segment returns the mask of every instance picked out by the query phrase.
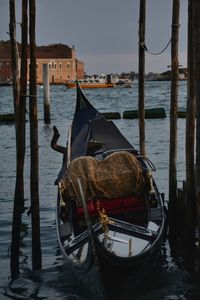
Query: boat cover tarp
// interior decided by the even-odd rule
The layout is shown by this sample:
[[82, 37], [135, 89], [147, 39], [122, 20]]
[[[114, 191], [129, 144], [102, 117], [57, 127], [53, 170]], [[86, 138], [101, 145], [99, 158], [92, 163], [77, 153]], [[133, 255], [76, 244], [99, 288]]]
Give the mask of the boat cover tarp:
[[128, 141], [121, 133], [114, 123], [113, 121], [109, 121], [104, 118], [100, 118], [93, 120], [90, 125], [91, 137], [95, 140], [99, 141], [102, 143], [102, 147], [103, 153], [107, 151], [121, 149], [134, 149], [133, 147]]
[[81, 197], [78, 185], [77, 178], [80, 178], [82, 185], [85, 198], [87, 202], [96, 198], [104, 198], [109, 199], [119, 197], [123, 197], [134, 194], [141, 194], [143, 187], [143, 180], [141, 167], [136, 157], [132, 154], [126, 151], [119, 152], [116, 152], [108, 156], [102, 161], [90, 156], [84, 156], [72, 160], [68, 167], [67, 172], [61, 181], [63, 197], [66, 202], [71, 197], [77, 199], [77, 205], [80, 206], [82, 205]]
[[88, 121], [79, 133], [74, 139], [72, 143], [72, 151], [71, 158], [72, 160], [77, 157], [86, 155], [89, 140], [96, 141], [102, 144], [102, 154], [107, 151], [127, 149], [134, 149], [132, 145], [128, 141], [121, 133], [112, 121], [108, 121], [103, 117], [98, 117], [91, 121]]
[[75, 114], [73, 119], [72, 128], [71, 151], [71, 160], [79, 156], [84, 156], [87, 151], [87, 144], [89, 139], [100, 141], [102, 144], [102, 148], [103, 152], [116, 149], [122, 149], [133, 148], [131, 144], [127, 140], [121, 133], [112, 121], [108, 121], [104, 116], [95, 109], [87, 99], [83, 93], [80, 87], [78, 85], [77, 90], [77, 100]]
[[[80, 86], [77, 86], [77, 100], [75, 112], [73, 120], [72, 125], [71, 141], [67, 141], [71, 143], [71, 148], [70, 159], [71, 161], [81, 156], [87, 155], [88, 149], [88, 144], [91, 140], [94, 141], [100, 142], [102, 146], [102, 154], [107, 151], [127, 149], [134, 149], [132, 145], [128, 141], [121, 133], [116, 126], [113, 121], [109, 121], [100, 113], [95, 109], [87, 99], [81, 90]], [[59, 173], [56, 183], [61, 180], [65, 173], [67, 168], [68, 163], [65, 156], [64, 162], [62, 168]]]

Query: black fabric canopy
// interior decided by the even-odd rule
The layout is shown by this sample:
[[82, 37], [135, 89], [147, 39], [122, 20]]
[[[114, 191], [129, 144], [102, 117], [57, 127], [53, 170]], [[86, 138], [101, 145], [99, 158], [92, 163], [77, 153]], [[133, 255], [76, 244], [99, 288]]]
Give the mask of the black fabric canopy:
[[[88, 143], [90, 140], [100, 142], [102, 146], [101, 150], [102, 154], [108, 151], [117, 150], [134, 149], [132, 145], [128, 141], [121, 133], [116, 126], [113, 121], [108, 121], [98, 110], [94, 108], [85, 96], [82, 91], [80, 87], [77, 82], [77, 99], [75, 112], [72, 124], [71, 141], [67, 141], [71, 146], [70, 161], [77, 157], [86, 155], [87, 151]], [[66, 170], [67, 166], [67, 156], [65, 156], [62, 168], [58, 176], [58, 180], [63, 176]]]
[[118, 150], [127, 149], [133, 149], [132, 145], [128, 142], [128, 140], [124, 137], [116, 126], [113, 121], [108, 121], [104, 117], [93, 120], [90, 124], [91, 135], [92, 139], [97, 140], [97, 141], [102, 143], [102, 151], [104, 152], [112, 150], [115, 150], [120, 149]]

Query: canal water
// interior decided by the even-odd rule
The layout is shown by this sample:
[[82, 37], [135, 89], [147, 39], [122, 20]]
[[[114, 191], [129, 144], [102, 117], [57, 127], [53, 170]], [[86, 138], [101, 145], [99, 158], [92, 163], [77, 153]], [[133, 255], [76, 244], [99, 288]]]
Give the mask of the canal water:
[[[60, 133], [60, 144], [66, 145], [67, 132], [73, 117], [76, 95], [75, 90], [69, 90], [64, 86], [51, 86], [51, 126], [44, 125], [43, 118], [43, 89], [38, 87], [39, 148], [40, 178], [40, 198], [41, 236], [43, 270], [38, 272], [31, 272], [31, 220], [27, 213], [30, 203], [29, 181], [30, 173], [29, 121], [27, 114], [26, 131], [25, 191], [25, 202], [26, 210], [23, 215], [21, 251], [20, 260], [21, 278], [10, 283], [10, 250], [12, 214], [15, 183], [15, 128], [13, 124], [0, 124], [0, 131], [0, 270], [0, 300], [9, 299], [35, 299], [62, 300], [66, 299], [73, 300], [104, 300], [106, 292], [102, 284], [100, 274], [93, 270], [87, 274], [83, 274], [74, 270], [61, 256], [57, 242], [55, 220], [55, 211], [57, 190], [54, 182], [61, 166], [62, 156], [51, 149], [50, 144], [53, 133], [52, 126], [56, 125]], [[194, 273], [186, 269], [182, 257], [174, 257], [167, 239], [163, 244], [160, 262], [154, 272], [147, 276], [137, 291], [133, 289], [131, 282], [121, 287], [116, 286], [110, 293], [109, 299], [137, 300], [150, 299], [158, 300], [193, 299], [200, 299], [200, 289]], [[146, 119], [146, 149], [147, 155], [155, 165], [156, 169], [154, 176], [158, 185], [160, 192], [165, 193], [165, 200], [168, 200], [169, 123], [170, 88], [170, 82], [146, 82], [146, 108], [154, 108], [161, 107], [165, 108], [167, 117], [163, 119]], [[137, 82], [134, 83], [132, 88], [125, 88], [89, 90], [84, 91], [94, 106], [102, 112], [114, 111], [122, 113], [126, 110], [137, 109]], [[178, 185], [180, 188], [185, 177], [185, 119], [178, 119]], [[138, 149], [138, 120], [115, 120], [118, 127], [131, 143]], [[0, 113], [13, 113], [12, 88], [0, 86]], [[179, 109], [184, 109], [186, 105], [186, 82], [180, 82], [179, 103]]]

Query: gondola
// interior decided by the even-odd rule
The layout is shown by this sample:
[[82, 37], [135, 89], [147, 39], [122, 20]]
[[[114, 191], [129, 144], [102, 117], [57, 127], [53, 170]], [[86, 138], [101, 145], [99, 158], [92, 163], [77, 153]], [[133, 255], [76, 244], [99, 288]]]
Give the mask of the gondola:
[[163, 199], [152, 176], [155, 167], [150, 160], [139, 153], [120, 132], [113, 121], [108, 120], [88, 101], [77, 82], [77, 97], [74, 117], [69, 131], [67, 143], [64, 153], [62, 167], [56, 180], [58, 191], [56, 219], [58, 240], [62, 255], [75, 267], [80, 270], [87, 271], [95, 266], [109, 274], [125, 274], [144, 269], [145, 273], [155, 262], [161, 250], [165, 224], [165, 216]]

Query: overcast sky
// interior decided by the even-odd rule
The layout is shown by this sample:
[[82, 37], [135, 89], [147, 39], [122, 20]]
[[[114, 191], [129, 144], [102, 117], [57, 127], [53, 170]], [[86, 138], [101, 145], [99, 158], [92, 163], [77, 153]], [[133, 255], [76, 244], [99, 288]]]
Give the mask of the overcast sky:
[[[139, 0], [36, 0], [36, 39], [37, 45], [46, 45], [54, 43], [63, 43], [70, 46], [74, 45], [76, 49], [78, 58], [85, 63], [85, 69], [88, 74], [118, 72], [138, 71], [138, 31], [139, 9]], [[172, 11], [172, 0], [147, 0], [146, 25], [146, 44], [148, 49], [153, 52], [159, 52], [164, 48], [170, 39], [171, 35]], [[180, 22], [179, 61], [181, 65], [186, 66], [187, 20], [187, 0], [180, 0]], [[165, 71], [170, 63], [170, 47], [161, 55], [157, 56], [146, 54], [146, 72], [160, 72]], [[9, 23], [9, 0], [0, 0], [0, 40], [6, 40], [10, 37], [7, 35]], [[17, 22], [21, 22], [21, 0], [16, 0]], [[17, 38], [19, 42], [21, 37], [18, 29]]]

